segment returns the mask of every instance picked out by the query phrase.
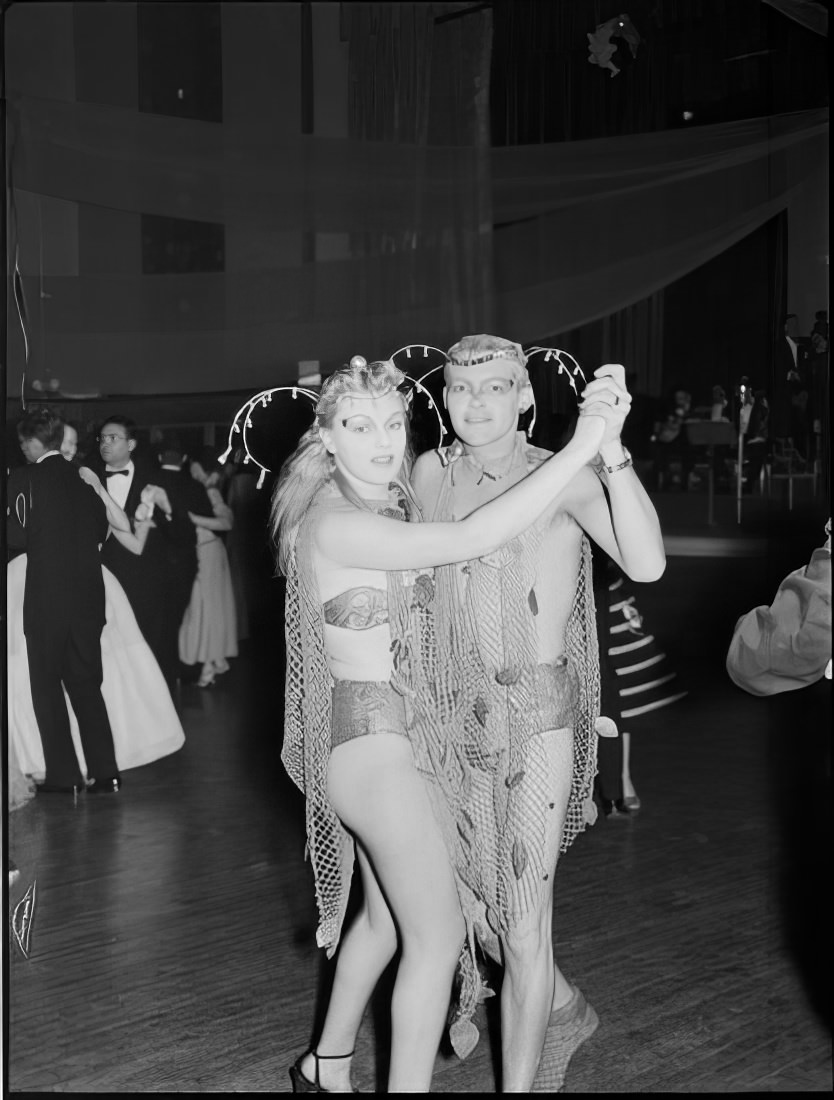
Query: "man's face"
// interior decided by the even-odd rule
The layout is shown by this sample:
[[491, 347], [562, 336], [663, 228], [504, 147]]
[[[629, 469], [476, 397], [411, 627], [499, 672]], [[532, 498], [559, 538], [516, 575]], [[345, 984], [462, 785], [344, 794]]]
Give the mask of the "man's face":
[[345, 396], [338, 403], [336, 414], [330, 427], [321, 431], [322, 439], [335, 458], [336, 465], [349, 479], [362, 495], [363, 487], [376, 487], [385, 486], [400, 475], [407, 441], [406, 415], [401, 395], [393, 391], [379, 398]]
[[511, 360], [497, 359], [486, 363], [464, 366], [448, 364], [445, 373], [444, 399], [456, 435], [467, 445], [475, 447], [489, 445], [515, 436], [519, 415], [531, 406], [532, 392], [528, 381], [522, 377], [517, 364]]
[[71, 425], [65, 425], [63, 439], [60, 450], [65, 459], [71, 461], [77, 453], [78, 447], [78, 438], [76, 430]]
[[99, 434], [99, 448], [101, 457], [106, 464], [114, 468], [121, 468], [127, 465], [136, 442], [128, 438], [126, 429], [123, 425], [116, 423], [107, 423], [102, 428]]

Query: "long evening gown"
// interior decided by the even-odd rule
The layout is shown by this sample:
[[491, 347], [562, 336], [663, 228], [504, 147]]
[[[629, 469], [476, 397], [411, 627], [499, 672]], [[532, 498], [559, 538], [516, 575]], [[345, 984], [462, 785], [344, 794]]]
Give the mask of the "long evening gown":
[[[103, 676], [102, 690], [111, 724], [117, 761], [120, 772], [147, 764], [179, 750], [185, 742], [184, 732], [162, 673], [136, 622], [132, 609], [120, 584], [107, 569], [102, 568], [105, 586], [106, 620], [101, 639]], [[20, 775], [42, 780], [45, 775], [43, 750], [32, 703], [25, 635], [23, 631], [23, 602], [26, 568], [26, 554], [15, 558], [8, 566], [7, 588], [9, 779], [17, 785], [18, 797], [26, 793], [20, 786]], [[86, 775], [87, 771], [76, 718], [65, 692], [70, 717], [71, 731], [82, 773]]]

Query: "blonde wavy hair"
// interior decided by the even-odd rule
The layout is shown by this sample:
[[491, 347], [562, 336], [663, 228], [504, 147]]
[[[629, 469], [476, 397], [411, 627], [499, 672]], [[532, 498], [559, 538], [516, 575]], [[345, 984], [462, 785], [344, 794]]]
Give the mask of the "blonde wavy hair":
[[[296, 449], [282, 466], [272, 497], [270, 515], [270, 532], [275, 550], [278, 572], [286, 576], [288, 562], [292, 554], [298, 529], [311, 503], [325, 485], [333, 481], [345, 497], [358, 508], [369, 508], [351, 489], [335, 468], [335, 458], [326, 450], [319, 431], [332, 426], [339, 402], [345, 396], [380, 398], [398, 390], [408, 379], [391, 361], [374, 361], [360, 366], [347, 366], [335, 372], [324, 383], [316, 406], [314, 423], [302, 436]], [[409, 428], [409, 404], [405, 394], [400, 393], [406, 418], [406, 447], [402, 467], [393, 480], [405, 494], [410, 504], [416, 509], [416, 499], [409, 479], [414, 457]]]

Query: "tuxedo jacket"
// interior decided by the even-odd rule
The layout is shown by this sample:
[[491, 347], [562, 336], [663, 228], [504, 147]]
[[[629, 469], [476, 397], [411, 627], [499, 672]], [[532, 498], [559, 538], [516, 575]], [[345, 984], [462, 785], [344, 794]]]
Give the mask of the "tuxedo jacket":
[[[773, 377], [770, 396], [772, 434], [776, 437], [790, 436], [794, 434], [795, 426], [795, 415], [792, 410], [792, 403], [795, 396], [807, 388], [807, 348], [801, 343], [797, 343], [797, 357], [794, 363], [793, 353], [786, 337], [782, 336], [777, 342], [774, 353], [773, 364]], [[798, 375], [798, 379], [788, 380], [788, 374], [794, 370]]]
[[[102, 548], [102, 561], [117, 577], [134, 607], [156, 597], [172, 583], [183, 586], [192, 584], [197, 571], [196, 528], [187, 513], [213, 516], [213, 511], [205, 488], [186, 473], [161, 469], [134, 459], [135, 472], [124, 508], [132, 526], [143, 488], [150, 483], [165, 489], [172, 507], [170, 519], [157, 507], [152, 518], [156, 526], [150, 530], [142, 555], [137, 555], [124, 548], [112, 534]], [[100, 463], [95, 468], [105, 485], [109, 479], [105, 478], [104, 465]]]
[[7, 533], [9, 548], [26, 550], [27, 564], [23, 615], [25, 632], [56, 627], [81, 618], [94, 621], [101, 627], [105, 621], [105, 600], [99, 545], [104, 542], [108, 527], [104, 505], [94, 490], [80, 479], [77, 467], [56, 454], [44, 458], [41, 462], [15, 468], [9, 476]]

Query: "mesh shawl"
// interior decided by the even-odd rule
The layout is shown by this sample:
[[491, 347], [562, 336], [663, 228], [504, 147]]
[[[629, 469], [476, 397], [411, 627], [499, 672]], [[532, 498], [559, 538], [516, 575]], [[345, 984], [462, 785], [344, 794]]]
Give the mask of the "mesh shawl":
[[[412, 662], [411, 684], [416, 696], [411, 732], [416, 762], [430, 780], [438, 816], [452, 859], [467, 928], [471, 958], [462, 966], [460, 998], [450, 1036], [457, 1052], [464, 1057], [478, 1039], [470, 1018], [479, 1000], [488, 994], [474, 966], [474, 941], [496, 959], [500, 958], [498, 938], [539, 905], [551, 867], [545, 867], [544, 853], [548, 822], [547, 779], [542, 758], [526, 749], [530, 738], [540, 730], [529, 721], [535, 702], [535, 676], [538, 663], [538, 638], [530, 594], [535, 585], [547, 519], [543, 519], [496, 552], [467, 563], [465, 584], [456, 566], [435, 569], [432, 608], [415, 640], [421, 639], [420, 660]], [[596, 625], [589, 542], [583, 535], [578, 572], [574, 600], [565, 636], [572, 696], [564, 703], [575, 733], [571, 790], [560, 847], [563, 852], [597, 815], [593, 800], [600, 687]], [[453, 462], [447, 466], [433, 519], [452, 519]], [[525, 472], [537, 466], [548, 454], [522, 444], [519, 454]]]
[[326, 776], [331, 744], [332, 677], [326, 659], [324, 643], [324, 616], [312, 563], [312, 535], [316, 519], [324, 505], [314, 501], [301, 524], [287, 568], [285, 606], [286, 669], [285, 696], [285, 729], [281, 758], [289, 776], [305, 796], [307, 851], [313, 869], [319, 920], [316, 936], [318, 946], [325, 948], [328, 957], [332, 956], [338, 944], [348, 898], [354, 858], [354, 843], [329, 803], [326, 792]]
[[[290, 777], [305, 796], [307, 853], [312, 865], [319, 917], [316, 941], [332, 957], [338, 945], [348, 898], [354, 860], [354, 842], [329, 803], [326, 788], [327, 769], [331, 750], [332, 696], [333, 680], [326, 657], [324, 638], [324, 614], [313, 566], [313, 535], [317, 519], [329, 504], [320, 497], [312, 503], [300, 525], [287, 569], [285, 605], [286, 669], [285, 696], [285, 728], [281, 759]], [[434, 654], [430, 618], [433, 593], [432, 571], [387, 572], [388, 600], [393, 660], [392, 686], [405, 697], [409, 726], [414, 715], [415, 682], [431, 675], [433, 660], [424, 667], [414, 659], [418, 654]], [[407, 501], [401, 499], [399, 508], [371, 506], [385, 514], [402, 519], [408, 511]], [[428, 706], [421, 711], [437, 730], [438, 713]]]

